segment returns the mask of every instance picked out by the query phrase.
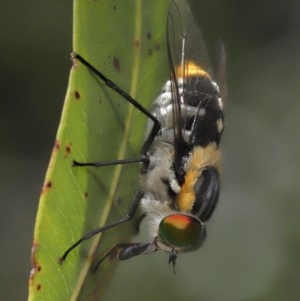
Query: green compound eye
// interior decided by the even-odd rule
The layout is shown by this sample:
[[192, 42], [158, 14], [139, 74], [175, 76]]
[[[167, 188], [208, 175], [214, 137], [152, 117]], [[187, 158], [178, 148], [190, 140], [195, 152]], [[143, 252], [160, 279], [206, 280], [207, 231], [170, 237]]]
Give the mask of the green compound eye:
[[169, 245], [174, 247], [192, 249], [198, 246], [205, 238], [205, 229], [199, 220], [191, 216], [186, 215], [182, 214], [173, 214], [164, 218], [160, 223], [159, 228], [159, 232], [161, 239]]

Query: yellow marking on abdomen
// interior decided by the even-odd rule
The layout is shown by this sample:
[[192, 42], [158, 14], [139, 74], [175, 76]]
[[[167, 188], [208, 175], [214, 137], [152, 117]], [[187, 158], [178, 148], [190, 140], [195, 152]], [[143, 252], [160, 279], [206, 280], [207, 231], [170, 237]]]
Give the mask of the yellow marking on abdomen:
[[211, 78], [208, 72], [204, 70], [198, 65], [192, 61], [187, 61], [186, 63], [181, 65], [177, 67], [176, 72], [177, 77], [182, 78], [190, 77], [195, 76], [200, 76], [205, 77], [209, 79], [211, 79]]

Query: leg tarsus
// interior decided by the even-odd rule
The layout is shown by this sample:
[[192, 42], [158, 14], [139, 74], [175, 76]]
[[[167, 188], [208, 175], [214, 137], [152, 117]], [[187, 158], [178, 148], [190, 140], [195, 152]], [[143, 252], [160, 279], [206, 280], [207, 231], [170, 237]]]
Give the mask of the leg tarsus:
[[142, 164], [148, 165], [149, 163], [149, 158], [145, 156], [137, 159], [126, 159], [116, 160], [97, 162], [79, 162], [75, 160], [73, 160], [73, 162], [72, 166], [75, 167], [84, 167], [88, 166], [97, 167], [95, 168], [101, 167], [117, 165], [122, 164], [122, 165], [127, 164], [144, 163]]
[[95, 264], [93, 268], [94, 273], [98, 268], [99, 266], [106, 258], [116, 256], [117, 253], [120, 260], [126, 260], [134, 256], [140, 255], [141, 254], [146, 251], [150, 244], [151, 243], [119, 243], [117, 244], [116, 244], [105, 253]]

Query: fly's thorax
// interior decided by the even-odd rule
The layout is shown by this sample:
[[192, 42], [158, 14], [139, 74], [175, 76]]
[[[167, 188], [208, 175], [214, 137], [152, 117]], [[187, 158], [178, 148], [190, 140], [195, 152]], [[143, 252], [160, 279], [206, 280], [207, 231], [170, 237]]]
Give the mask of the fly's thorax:
[[220, 169], [220, 152], [216, 143], [214, 142], [205, 147], [194, 147], [191, 152], [185, 165], [185, 172], [184, 181], [179, 192], [176, 197], [176, 207], [181, 211], [192, 213], [200, 217], [203, 209], [205, 209], [205, 201], [201, 199], [206, 194], [211, 194], [216, 184], [218, 189], [219, 182], [218, 180]]
[[162, 142], [158, 139], [155, 143], [156, 148], [153, 148], [153, 152], [148, 154], [149, 156], [149, 165], [144, 169], [142, 171], [140, 175], [140, 180], [143, 191], [147, 194], [151, 194], [155, 200], [158, 200], [159, 202], [168, 204], [171, 208], [174, 201], [173, 196], [169, 192], [169, 182], [176, 182], [175, 178], [175, 174], [172, 166], [174, 157], [174, 147], [170, 144]]
[[160, 142], [160, 144], [153, 153], [149, 155], [149, 165], [140, 175], [142, 188], [146, 195], [149, 195], [149, 205], [144, 208], [146, 213], [152, 205], [152, 200], [155, 200], [166, 205], [169, 210], [176, 210], [190, 214], [201, 214], [204, 204], [202, 205], [201, 197], [204, 196], [210, 197], [215, 188], [218, 195], [219, 184], [220, 160], [221, 155], [217, 144], [213, 142], [204, 147], [198, 146], [193, 148], [183, 160], [181, 168], [183, 171], [183, 181], [178, 180], [173, 167], [175, 150], [171, 144]]

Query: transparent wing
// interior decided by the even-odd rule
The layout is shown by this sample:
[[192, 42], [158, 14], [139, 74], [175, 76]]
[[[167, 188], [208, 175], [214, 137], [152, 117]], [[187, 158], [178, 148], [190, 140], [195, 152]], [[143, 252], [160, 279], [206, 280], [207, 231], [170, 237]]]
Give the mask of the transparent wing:
[[[176, 67], [181, 66], [186, 67], [188, 62], [192, 61], [193, 62], [204, 70], [214, 79], [214, 76], [205, 44], [203, 41], [202, 34], [187, 4], [183, 1], [172, 1], [170, 5], [168, 17], [168, 40], [172, 64]], [[175, 76], [180, 77], [180, 68]]]
[[187, 142], [185, 138], [185, 130], [189, 121], [186, 102], [186, 97], [184, 97], [185, 87], [187, 86], [189, 66], [191, 62], [196, 66], [200, 66], [206, 72], [212, 76], [212, 72], [209, 61], [207, 51], [203, 42], [201, 33], [195, 21], [187, 4], [183, 1], [172, 1], [169, 8], [167, 23], [167, 44], [170, 72], [171, 87], [173, 103], [173, 119], [174, 135], [175, 157], [174, 163], [176, 172], [180, 174], [180, 168], [182, 164], [181, 160], [186, 151]]
[[[216, 74], [216, 78], [211, 66], [207, 50], [203, 41], [202, 34], [187, 4], [181, 0], [173, 0], [170, 5], [167, 22], [167, 43], [170, 71], [170, 77], [173, 105], [173, 120], [175, 148], [175, 166], [179, 169], [182, 163], [181, 160], [188, 146], [196, 135], [203, 123], [200, 111], [201, 105], [207, 105], [199, 100], [198, 107], [193, 104], [187, 104], [188, 97], [184, 97], [193, 90], [192, 88], [204, 78], [212, 81], [219, 80], [221, 93], [226, 94], [225, 75], [225, 52], [222, 42], [220, 45], [215, 68]], [[191, 128], [190, 140], [187, 139], [187, 130]], [[198, 91], [204, 94], [210, 100], [211, 96], [204, 91]], [[206, 130], [202, 127], [202, 132]], [[194, 110], [192, 114], [191, 110]]]
[[216, 63], [214, 70], [215, 72], [215, 78], [218, 84], [220, 89], [220, 93], [222, 97], [223, 102], [226, 106], [227, 100], [227, 96], [228, 90], [227, 92], [226, 73], [226, 56], [224, 43], [221, 39], [218, 44]]

